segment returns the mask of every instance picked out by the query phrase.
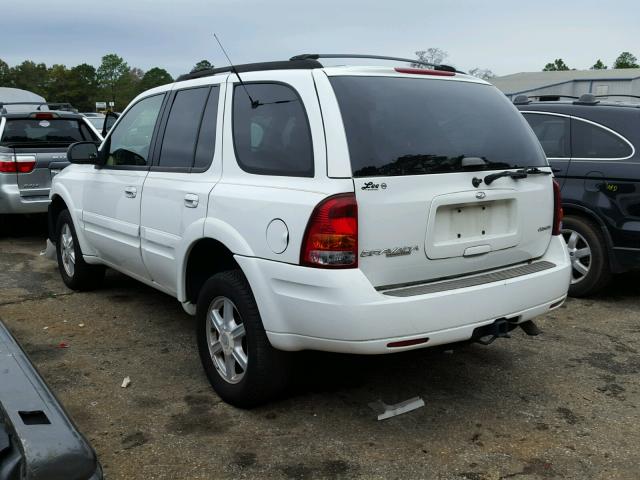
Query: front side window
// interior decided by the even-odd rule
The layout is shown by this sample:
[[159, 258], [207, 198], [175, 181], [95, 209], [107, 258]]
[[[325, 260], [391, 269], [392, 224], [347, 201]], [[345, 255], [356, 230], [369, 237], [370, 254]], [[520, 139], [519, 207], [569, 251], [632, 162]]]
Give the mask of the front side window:
[[247, 91], [254, 101], [253, 105], [242, 85], [236, 85], [234, 89], [233, 110], [233, 133], [236, 156], [239, 166], [247, 172], [256, 174], [307, 177], [313, 177], [314, 170], [311, 134], [306, 113], [300, 98], [291, 87], [281, 84], [256, 84], [246, 84]]
[[622, 159], [631, 156], [633, 152], [629, 143], [619, 136], [597, 125], [592, 124], [573, 117], [571, 126], [572, 132], [572, 158], [599, 159]]
[[482, 159], [483, 164], [473, 168], [487, 170], [543, 166], [547, 163], [535, 137], [520, 114], [501, 92], [492, 86], [460, 81], [391, 77], [336, 76], [329, 78], [338, 101], [348, 143], [352, 172], [355, 177], [414, 175], [458, 172], [466, 170], [463, 160], [470, 157]]
[[568, 158], [571, 156], [570, 147], [570, 121], [568, 117], [564, 117], [552, 115], [532, 113], [524, 113], [525, 118], [532, 128], [543, 148], [548, 158]]
[[108, 145], [108, 154], [106, 165], [111, 166], [144, 166], [148, 164], [148, 157], [152, 136], [164, 97], [164, 95], [156, 95], [141, 100], [125, 113], [109, 138]]

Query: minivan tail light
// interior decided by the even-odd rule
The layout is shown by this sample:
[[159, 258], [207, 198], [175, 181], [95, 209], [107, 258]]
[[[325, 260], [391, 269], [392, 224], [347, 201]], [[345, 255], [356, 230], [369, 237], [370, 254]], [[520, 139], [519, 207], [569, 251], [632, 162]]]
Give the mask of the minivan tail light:
[[29, 173], [34, 170], [36, 163], [36, 156], [22, 155], [16, 156], [8, 154], [0, 154], [0, 173]]
[[557, 180], [553, 179], [554, 206], [554, 211], [553, 224], [552, 235], [560, 235], [562, 225], [563, 211], [561, 197], [561, 189], [559, 184]]
[[422, 75], [445, 76], [455, 76], [455, 72], [443, 70], [424, 69], [420, 68], [413, 68], [397, 67], [393, 69], [398, 73], [415, 74]]
[[10, 154], [0, 154], [0, 173], [17, 173], [17, 168], [15, 160], [15, 156]]
[[17, 173], [29, 173], [34, 170], [36, 163], [36, 157], [27, 155], [16, 155], [16, 169]]
[[331, 196], [325, 199], [316, 206], [309, 220], [302, 243], [300, 263], [306, 266], [320, 268], [356, 268], [358, 261], [358, 223], [357, 204], [354, 192]]

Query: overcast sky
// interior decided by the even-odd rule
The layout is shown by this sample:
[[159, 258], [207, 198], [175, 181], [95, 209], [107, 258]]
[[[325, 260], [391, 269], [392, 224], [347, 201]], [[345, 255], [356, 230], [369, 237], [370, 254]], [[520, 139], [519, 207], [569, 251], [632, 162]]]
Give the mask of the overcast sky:
[[234, 63], [285, 59], [295, 54], [311, 52], [367, 53], [413, 57], [416, 50], [438, 47], [450, 54], [446, 62], [461, 69], [488, 68], [501, 75], [522, 71], [537, 71], [554, 58], [563, 58], [571, 68], [589, 68], [599, 57], [609, 66], [621, 51], [628, 50], [640, 58], [640, 0], [601, 1], [581, 0], [494, 1], [358, 0], [323, 0], [312, 2], [289, 0], [2, 0], [0, 57], [12, 66], [27, 59], [48, 64], [60, 63], [71, 66], [84, 62], [98, 66], [104, 53], [117, 53], [130, 64], [146, 70], [159, 65], [175, 75], [188, 71], [199, 60], [205, 58], [220, 66], [226, 63], [211, 34], [217, 31]]

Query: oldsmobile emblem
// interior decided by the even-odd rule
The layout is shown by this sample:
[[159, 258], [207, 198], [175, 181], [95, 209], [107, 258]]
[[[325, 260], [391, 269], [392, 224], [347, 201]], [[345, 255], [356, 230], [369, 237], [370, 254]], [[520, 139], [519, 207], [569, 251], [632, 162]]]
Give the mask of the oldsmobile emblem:
[[482, 191], [480, 191], [475, 194], [475, 195], [477, 199], [484, 199], [486, 197], [486, 193]]
[[416, 246], [407, 246], [381, 249], [363, 250], [360, 255], [362, 257], [380, 256], [384, 255], [386, 257], [394, 257], [408, 255], [412, 254], [414, 251], [418, 251], [420, 247]]

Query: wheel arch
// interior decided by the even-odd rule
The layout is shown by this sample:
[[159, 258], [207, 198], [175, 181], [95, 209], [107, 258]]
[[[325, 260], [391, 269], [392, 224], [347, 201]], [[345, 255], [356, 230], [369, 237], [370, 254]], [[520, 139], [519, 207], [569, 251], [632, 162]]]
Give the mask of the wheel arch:
[[571, 215], [581, 217], [591, 221], [600, 227], [600, 229], [605, 239], [606, 245], [605, 245], [608, 255], [608, 262], [611, 269], [615, 270], [618, 268], [613, 250], [614, 246], [610, 233], [605, 223], [599, 215], [589, 208], [582, 205], [570, 203], [563, 203], [563, 211], [564, 215]]
[[190, 244], [186, 252], [180, 274], [177, 296], [181, 302], [197, 303], [198, 294], [206, 281], [213, 275], [220, 272], [237, 269], [242, 269], [235, 260], [233, 251], [219, 240], [212, 237], [203, 237], [196, 240]]
[[95, 256], [95, 252], [90, 246], [85, 237], [82, 225], [82, 210], [76, 208], [71, 200], [71, 196], [62, 186], [58, 184], [55, 192], [51, 193], [51, 202], [48, 209], [48, 235], [51, 242], [55, 244], [57, 239], [55, 238], [56, 234], [55, 230], [58, 218], [61, 212], [65, 209], [69, 211], [71, 217], [75, 227], [76, 233], [81, 250], [84, 256]]

